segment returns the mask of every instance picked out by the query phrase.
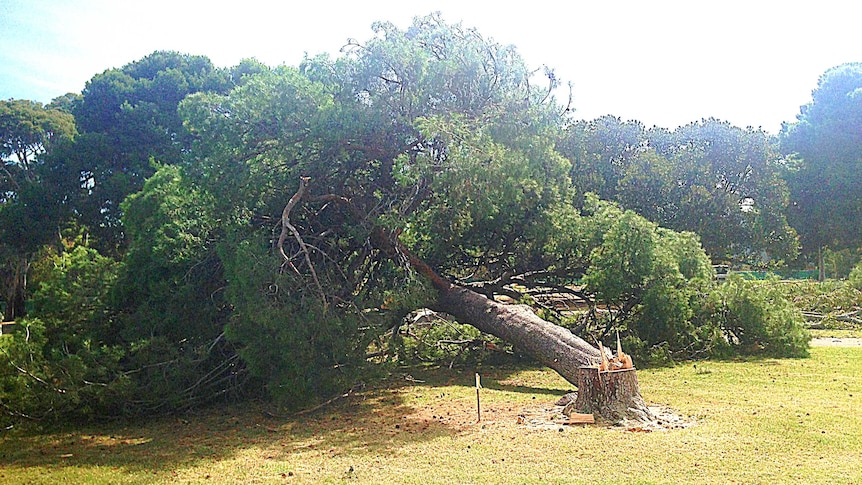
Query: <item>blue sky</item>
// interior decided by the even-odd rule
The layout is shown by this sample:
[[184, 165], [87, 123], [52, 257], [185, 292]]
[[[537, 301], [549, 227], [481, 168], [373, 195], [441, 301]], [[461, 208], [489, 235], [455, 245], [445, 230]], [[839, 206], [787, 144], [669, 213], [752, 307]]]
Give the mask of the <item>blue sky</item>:
[[755, 126], [776, 134], [782, 121], [792, 121], [825, 69], [845, 62], [862, 61], [862, 41], [858, 36], [862, 7], [846, 1], [786, 2], [725, 0], [720, 2], [626, 0], [513, 3], [466, 1], [283, 1], [245, 0], [237, 2], [166, 0], [0, 0], [0, 99], [21, 98], [46, 102], [67, 92], [80, 92], [93, 75], [138, 59], [160, 48], [208, 56], [218, 66], [233, 66], [243, 58], [254, 57], [270, 65], [296, 65], [306, 53], [329, 52], [335, 56], [348, 38], [363, 40], [371, 36], [371, 22], [384, 19], [404, 28], [414, 16], [440, 11], [448, 22], [460, 22], [499, 42], [515, 45], [530, 65], [554, 67], [559, 78], [574, 83], [574, 105], [577, 117], [589, 119], [608, 114], [670, 128], [711, 116], [742, 126]]

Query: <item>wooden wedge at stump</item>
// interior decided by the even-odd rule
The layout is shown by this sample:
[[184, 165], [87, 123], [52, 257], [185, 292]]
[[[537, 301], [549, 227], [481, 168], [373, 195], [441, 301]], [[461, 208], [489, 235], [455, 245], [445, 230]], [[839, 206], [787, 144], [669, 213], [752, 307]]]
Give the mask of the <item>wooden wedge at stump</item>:
[[566, 425], [587, 424], [595, 424], [595, 418], [593, 414], [573, 413], [569, 415], [566, 421], [562, 423]]

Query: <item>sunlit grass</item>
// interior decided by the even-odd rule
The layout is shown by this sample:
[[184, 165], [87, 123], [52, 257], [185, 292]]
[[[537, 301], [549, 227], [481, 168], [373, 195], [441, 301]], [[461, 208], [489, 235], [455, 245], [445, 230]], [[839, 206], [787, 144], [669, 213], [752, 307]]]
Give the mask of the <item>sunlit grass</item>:
[[597, 426], [535, 429], [516, 424], [518, 415], [549, 406], [571, 386], [550, 370], [479, 369], [483, 379], [481, 423], [477, 422], [473, 369], [458, 371], [442, 369], [414, 369], [393, 375], [386, 387], [368, 390], [311, 415], [277, 418], [267, 415], [260, 406], [209, 409], [196, 416], [165, 418], [134, 425], [109, 425], [39, 434], [14, 430], [0, 440], [0, 483], [414, 483], [423, 485], [457, 483], [862, 483], [862, 417], [862, 350], [855, 348], [813, 348], [809, 359], [706, 362], [638, 371], [646, 401], [667, 405], [685, 415], [697, 417], [697, 424], [687, 429], [637, 433]]
[[811, 336], [815, 338], [862, 338], [862, 328], [858, 328], [854, 329], [808, 329]]

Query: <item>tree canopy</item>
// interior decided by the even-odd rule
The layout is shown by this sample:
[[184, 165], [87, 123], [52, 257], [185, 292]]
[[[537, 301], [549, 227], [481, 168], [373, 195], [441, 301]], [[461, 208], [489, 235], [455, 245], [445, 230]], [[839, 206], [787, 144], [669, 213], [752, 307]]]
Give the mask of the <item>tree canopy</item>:
[[572, 179], [581, 192], [593, 191], [603, 198], [615, 201], [668, 228], [697, 233], [710, 256], [716, 261], [753, 264], [782, 262], [796, 258], [797, 243], [796, 232], [787, 222], [785, 211], [788, 201], [788, 191], [783, 179], [781, 159], [768, 135], [762, 131], [738, 128], [714, 119], [703, 120], [672, 130], [657, 128], [647, 129], [639, 122], [627, 122], [608, 116], [591, 121], [577, 122], [568, 129], [560, 149], [572, 162]]
[[46, 108], [39, 103], [25, 100], [0, 101], [0, 159], [3, 163], [3, 171], [0, 180], [0, 200], [4, 202], [13, 197], [24, 182], [32, 182], [35, 176], [34, 167], [39, 157], [52, 147], [51, 145], [59, 140], [72, 138], [76, 133], [75, 118], [69, 114], [55, 109]]
[[23, 100], [0, 101], [0, 160], [2, 167], [0, 174], [0, 274], [5, 304], [5, 317], [12, 319], [23, 316], [26, 312], [25, 302], [28, 270], [34, 254], [56, 231], [57, 213], [56, 195], [53, 191], [42, 158], [52, 149], [70, 141], [76, 134], [75, 120], [72, 115], [55, 109], [45, 107], [39, 103]]
[[796, 122], [783, 125], [781, 133], [781, 149], [793, 158], [786, 175], [790, 189], [791, 203], [788, 212], [789, 221], [799, 230], [804, 251], [811, 254], [825, 247], [838, 249], [859, 247], [862, 230], [862, 203], [862, 182], [858, 177], [862, 164], [862, 63], [848, 63], [829, 69], [820, 78], [810, 103], [801, 107]]

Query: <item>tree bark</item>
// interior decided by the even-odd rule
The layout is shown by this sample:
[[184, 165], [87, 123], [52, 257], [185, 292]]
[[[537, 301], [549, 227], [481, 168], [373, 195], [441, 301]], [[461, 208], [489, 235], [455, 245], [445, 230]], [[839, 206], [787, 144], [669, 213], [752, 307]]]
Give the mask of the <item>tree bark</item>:
[[598, 365], [601, 359], [600, 351], [567, 329], [541, 319], [527, 305], [508, 305], [497, 302], [466, 288], [451, 285], [446, 288], [438, 288], [439, 296], [435, 310], [444, 312], [453, 316], [460, 322], [472, 325], [484, 332], [498, 337], [531, 355], [541, 363], [553, 369], [571, 383], [577, 384], [578, 369], [583, 366]]
[[611, 423], [617, 423], [625, 419], [643, 422], [652, 420], [653, 416], [640, 393], [635, 368], [599, 372], [600, 351], [575, 335], [569, 330], [541, 319], [527, 305], [508, 305], [497, 302], [463, 287], [449, 285], [444, 288], [438, 288], [439, 295], [436, 310], [450, 314], [460, 322], [472, 325], [484, 332], [498, 337], [526, 352], [543, 364], [553, 369], [578, 389], [574, 408], [579, 413], [588, 413]]
[[634, 368], [609, 371], [601, 371], [597, 368], [589, 367], [583, 367], [577, 370], [577, 383], [578, 391], [574, 406], [578, 412], [598, 414], [606, 420], [614, 423], [627, 419], [632, 419], [638, 421], [648, 421], [653, 419], [652, 414], [640, 394], [636, 373]]
[[526, 352], [543, 364], [553, 369], [573, 384], [577, 385], [577, 369], [583, 366], [598, 365], [601, 360], [600, 351], [567, 329], [541, 319], [527, 305], [512, 305], [502, 304], [464, 287], [451, 284], [401, 244], [396, 235], [390, 238], [383, 230], [379, 228], [372, 233], [371, 243], [390, 257], [404, 256], [415, 270], [427, 277], [438, 292], [438, 297], [434, 310], [450, 314], [460, 322], [472, 325], [484, 332], [496, 336]]
[[15, 258], [12, 262], [5, 285], [6, 287], [4, 320], [11, 321], [26, 316], [26, 305], [25, 294], [27, 278], [26, 277], [29, 266], [29, 262], [24, 258]]

